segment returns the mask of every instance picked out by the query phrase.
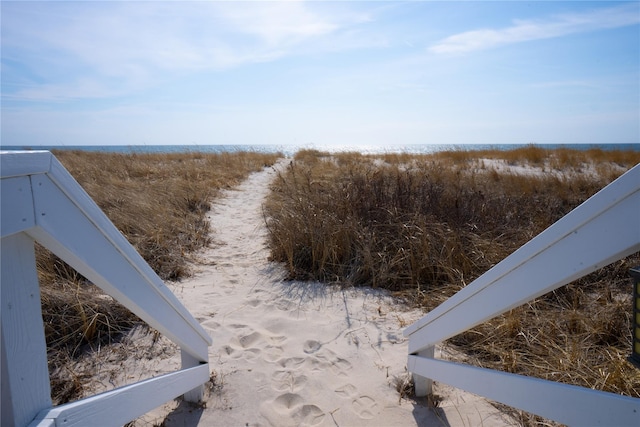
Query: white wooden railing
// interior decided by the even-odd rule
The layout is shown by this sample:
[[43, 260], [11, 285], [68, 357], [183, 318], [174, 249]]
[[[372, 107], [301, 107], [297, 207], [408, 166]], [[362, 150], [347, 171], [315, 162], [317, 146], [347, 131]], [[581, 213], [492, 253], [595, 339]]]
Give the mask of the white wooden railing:
[[640, 426], [640, 399], [560, 383], [475, 367], [434, 358], [435, 345], [496, 316], [640, 250], [640, 165], [637, 165], [467, 286], [405, 330], [403, 334], [409, 338], [408, 370], [413, 373], [418, 396], [431, 393], [431, 381], [436, 380], [488, 398], [565, 424], [580, 426]]
[[[1, 426], [52, 426], [121, 425], [182, 394], [188, 402], [202, 399], [203, 385], [209, 379], [208, 346], [212, 344], [211, 338], [98, 207], [50, 152], [43, 151], [27, 152], [0, 152], [1, 200], [1, 292], [0, 296], [1, 336], [0, 340], [2, 392]], [[45, 342], [34, 251], [34, 240], [40, 243], [153, 327], [181, 347], [182, 370], [122, 387], [68, 404], [52, 407]]]

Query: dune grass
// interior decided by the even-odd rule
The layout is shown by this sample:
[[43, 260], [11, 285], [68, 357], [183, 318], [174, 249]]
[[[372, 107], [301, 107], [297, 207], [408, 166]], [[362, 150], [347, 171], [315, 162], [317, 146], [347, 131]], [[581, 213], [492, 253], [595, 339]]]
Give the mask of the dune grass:
[[[273, 164], [280, 155], [247, 152], [212, 154], [197, 153], [167, 154], [143, 154], [96, 153], [77, 151], [56, 151], [56, 156], [163, 280], [178, 280], [189, 275], [188, 261], [198, 250], [209, 244], [210, 226], [205, 216], [210, 204], [220, 191], [237, 185], [250, 173]], [[42, 306], [54, 403], [59, 404], [75, 399], [82, 393], [82, 384], [64, 367], [67, 362], [88, 350], [95, 349], [114, 341], [140, 321], [136, 316], [99, 290], [57, 257], [41, 247], [36, 246], [36, 257], [41, 290]]]
[[[425, 155], [389, 154], [376, 156], [348, 153], [331, 155], [315, 151], [300, 151], [285, 171], [277, 177], [265, 208], [272, 259], [284, 263], [292, 279], [311, 279], [356, 286], [370, 286], [388, 289], [408, 302], [430, 311], [638, 162], [640, 153], [628, 152], [549, 150], [531, 146], [512, 151], [454, 151]], [[640, 397], [640, 372], [626, 360], [631, 348], [631, 289], [628, 269], [640, 263], [639, 253], [588, 276], [451, 339], [450, 343], [461, 348], [476, 365]], [[508, 173], [509, 166], [520, 173]]]

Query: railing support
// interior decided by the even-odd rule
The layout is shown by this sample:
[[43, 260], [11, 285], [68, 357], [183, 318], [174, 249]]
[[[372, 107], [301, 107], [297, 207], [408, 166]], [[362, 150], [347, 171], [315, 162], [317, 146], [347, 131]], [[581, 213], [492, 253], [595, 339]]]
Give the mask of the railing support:
[[[200, 384], [199, 386], [189, 391], [183, 395], [184, 400], [188, 402], [198, 403], [203, 400], [204, 394], [204, 384]], [[191, 355], [187, 352], [181, 348], [181, 369], [185, 369], [192, 368], [198, 366], [202, 364], [199, 360]]]
[[[208, 334], [60, 163], [48, 152], [0, 152], [0, 184], [3, 201], [0, 205], [1, 277], [0, 307], [1, 325], [0, 347], [2, 384], [1, 426], [20, 427], [31, 424], [41, 427], [57, 425], [74, 426], [123, 424], [181, 394], [188, 401], [198, 402], [203, 398], [204, 384], [209, 378], [208, 347], [213, 342]], [[52, 409], [39, 288], [35, 260], [34, 241], [37, 241], [143, 320], [181, 347], [183, 370], [127, 386]], [[102, 417], [98, 424], [94, 414], [97, 410], [110, 415], [117, 411], [118, 416]]]
[[[430, 378], [569, 425], [640, 425], [640, 399], [547, 381], [437, 360], [432, 356], [434, 346], [483, 322], [640, 250], [640, 228], [638, 224], [640, 208], [640, 163], [617, 179], [419, 320], [405, 329], [404, 335], [409, 338], [408, 370], [414, 375], [417, 396], [430, 391], [425, 376]], [[640, 339], [640, 328], [636, 328], [633, 335]], [[640, 317], [637, 310], [633, 316], [638, 323]], [[640, 304], [636, 298], [636, 308], [640, 311]]]
[[[432, 389], [433, 381], [431, 378], [425, 377], [413, 372], [412, 374], [414, 383], [415, 393], [416, 397], [422, 397], [427, 396], [432, 394]], [[431, 346], [421, 351], [417, 354], [419, 357], [423, 357], [433, 359], [435, 356], [435, 346]]]
[[1, 413], [1, 425], [4, 427], [25, 426], [43, 409], [51, 406], [50, 387], [46, 353], [46, 347], [41, 310], [40, 294], [35, 262], [34, 241], [22, 232], [2, 239], [1, 274], [0, 278], [1, 290], [0, 296], [1, 306], [1, 359], [2, 371], [1, 390], [2, 394]]

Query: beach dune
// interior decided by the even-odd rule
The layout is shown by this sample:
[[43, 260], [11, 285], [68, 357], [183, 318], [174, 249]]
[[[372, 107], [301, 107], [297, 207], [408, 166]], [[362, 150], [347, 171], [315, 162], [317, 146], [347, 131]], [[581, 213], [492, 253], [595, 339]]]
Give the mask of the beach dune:
[[[171, 286], [178, 297], [214, 339], [209, 351], [209, 360], [215, 384], [206, 395], [203, 405], [197, 407], [171, 402], [135, 422], [143, 426], [151, 420], [163, 420], [166, 426], [201, 425], [240, 426], [348, 426], [515, 425], [513, 421], [482, 398], [439, 384], [435, 384], [435, 392], [441, 398], [437, 408], [429, 408], [425, 398], [414, 400], [401, 397], [395, 385], [406, 379], [407, 343], [401, 330], [424, 314], [418, 310], [409, 310], [399, 305], [383, 291], [343, 288], [312, 282], [286, 281], [279, 265], [269, 262], [262, 206], [277, 168], [284, 166], [282, 162], [252, 175], [239, 188], [227, 191], [212, 207], [209, 218], [212, 224], [214, 245], [199, 255], [192, 277]], [[161, 361], [168, 366], [176, 366], [178, 356]]]

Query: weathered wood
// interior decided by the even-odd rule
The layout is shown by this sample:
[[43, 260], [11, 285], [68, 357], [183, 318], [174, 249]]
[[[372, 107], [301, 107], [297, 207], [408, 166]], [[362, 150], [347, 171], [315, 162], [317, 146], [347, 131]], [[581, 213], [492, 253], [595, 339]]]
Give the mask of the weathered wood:
[[0, 237], [5, 237], [28, 229], [35, 226], [33, 199], [31, 191], [31, 184], [29, 175], [28, 176], [14, 177], [0, 180], [0, 193], [2, 196], [2, 203], [0, 203]]
[[38, 279], [35, 265], [34, 242], [22, 232], [1, 239], [1, 246], [0, 301], [1, 307], [0, 311], [1, 321], [0, 353], [2, 368], [2, 382], [1, 426], [6, 427], [27, 425], [42, 409], [51, 407], [49, 376], [46, 355], [46, 346], [43, 327]]
[[113, 426], [122, 425], [146, 413], [164, 403], [188, 391], [208, 380], [209, 374], [209, 368], [208, 363], [195, 367], [167, 374], [103, 393], [75, 402], [59, 406], [49, 410], [42, 411], [30, 425], [30, 427], [49, 427], [51, 420], [57, 420], [57, 425], [62, 425], [66, 427], [103, 426]]
[[640, 164], [612, 183], [525, 245], [404, 331], [405, 336], [410, 336], [409, 353], [413, 354], [456, 335], [500, 314], [572, 281], [625, 256], [640, 250], [640, 228], [638, 224], [640, 208]]
[[419, 375], [428, 376], [435, 380], [541, 416], [567, 425], [584, 426], [630, 426], [637, 427], [640, 423], [640, 399], [534, 378], [465, 365], [458, 363], [409, 355], [408, 370]]

